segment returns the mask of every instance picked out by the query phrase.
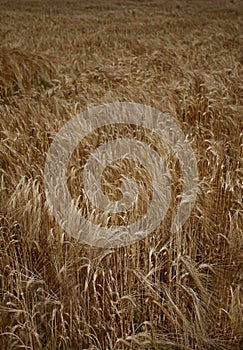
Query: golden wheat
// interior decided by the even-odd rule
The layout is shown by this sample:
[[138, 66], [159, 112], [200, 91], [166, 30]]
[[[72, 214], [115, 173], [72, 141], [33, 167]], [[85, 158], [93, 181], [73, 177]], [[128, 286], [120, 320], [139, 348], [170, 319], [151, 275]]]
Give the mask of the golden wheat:
[[[0, 271], [0, 349], [7, 349], [158, 349], [240, 349], [242, 345], [242, 168], [240, 161], [242, 154], [241, 104], [242, 80], [242, 17], [240, 1], [213, 0], [201, 1], [100, 1], [81, 2], [77, 0], [52, 2], [39, 0], [14, 3], [0, 0], [0, 131], [1, 135], [0, 156], [1, 195], [0, 202], [1, 236]], [[130, 246], [113, 249], [97, 249], [82, 245], [63, 231], [54, 220], [47, 205], [44, 188], [44, 170], [47, 152], [55, 135], [65, 123], [82, 110], [113, 101], [131, 101], [155, 107], [176, 119], [189, 139], [197, 158], [200, 181], [200, 187], [196, 203], [191, 215], [180, 233], [171, 236], [170, 227], [180, 196], [182, 185], [178, 163], [173, 155], [167, 159], [173, 178], [171, 207], [161, 225], [146, 238]], [[122, 128], [105, 128], [83, 140], [72, 155], [67, 174], [70, 191], [86, 217], [106, 227], [136, 220], [146, 209], [151, 196], [149, 174], [140, 166], [128, 161], [114, 163], [107, 168], [102, 179], [103, 192], [112, 200], [120, 197], [121, 175], [125, 174], [137, 180], [141, 196], [138, 206], [126, 216], [117, 217], [95, 211], [82, 193], [83, 167], [91, 151], [100, 145], [119, 136], [128, 136], [145, 142], [159, 152], [163, 152], [164, 145], [157, 142], [153, 134], [132, 126]]]

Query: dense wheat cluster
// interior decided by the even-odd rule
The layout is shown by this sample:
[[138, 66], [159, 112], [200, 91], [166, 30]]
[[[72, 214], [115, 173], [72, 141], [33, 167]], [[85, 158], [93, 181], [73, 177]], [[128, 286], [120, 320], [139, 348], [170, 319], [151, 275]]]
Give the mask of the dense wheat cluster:
[[[189, 0], [177, 1], [161, 0], [139, 1], [24, 0], [20, 1], [0, 0], [0, 194], [0, 349], [97, 349], [101, 350], [128, 349], [188, 349], [242, 349], [242, 211], [241, 126], [242, 108], [240, 98], [242, 90], [242, 15], [241, 0]], [[172, 154], [168, 160], [172, 178], [172, 198], [169, 211], [160, 226], [146, 238], [132, 245], [115, 249], [97, 249], [83, 245], [60, 228], [51, 214], [46, 201], [44, 185], [44, 168], [48, 150], [55, 135], [65, 123], [78, 113], [91, 107], [116, 101], [131, 101], [154, 107], [175, 119], [188, 138], [197, 158], [199, 177], [199, 193], [191, 215], [181, 231], [174, 235], [170, 233], [171, 222], [179, 202], [182, 188], [179, 163]], [[119, 217], [95, 211], [82, 194], [82, 171], [90, 151], [114, 137], [128, 135], [147, 143], [157, 151], [163, 152], [166, 146], [159, 143], [152, 132], [129, 126], [121, 128], [110, 126], [86, 137], [72, 155], [67, 175], [71, 195], [79, 200], [79, 209], [88, 219], [106, 226], [123, 224], [135, 220], [145, 212], [151, 198], [149, 173], [131, 161], [123, 160], [110, 165], [103, 174], [103, 191], [112, 200], [120, 197], [121, 175], [128, 174], [137, 181], [140, 195], [138, 207], [127, 216]]]

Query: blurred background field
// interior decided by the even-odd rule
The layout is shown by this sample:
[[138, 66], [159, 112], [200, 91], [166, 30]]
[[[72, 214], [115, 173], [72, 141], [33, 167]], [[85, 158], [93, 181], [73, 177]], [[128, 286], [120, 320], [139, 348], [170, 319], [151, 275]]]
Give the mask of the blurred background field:
[[[242, 5], [240, 0], [196, 0], [168, 1], [164, 0], [132, 1], [24, 0], [20, 1], [0, 0], [0, 175], [1, 181], [0, 196], [0, 349], [148, 349], [242, 349], [242, 165], [240, 161], [242, 157], [242, 24]], [[50, 214], [45, 198], [43, 177], [46, 155], [56, 132], [71, 118], [90, 107], [115, 101], [131, 101], [152, 106], [173, 117], [188, 137], [197, 157], [200, 182], [200, 191], [191, 216], [178, 235], [170, 235], [171, 216], [167, 216], [159, 228], [145, 239], [129, 247], [103, 251], [84, 246], [64, 233]], [[82, 144], [72, 158], [68, 175], [72, 194], [77, 196], [81, 187], [78, 165], [82, 168], [80, 157], [84, 153]], [[180, 198], [180, 179], [177, 179], [170, 214], [172, 215]], [[95, 138], [87, 139], [90, 147]]]

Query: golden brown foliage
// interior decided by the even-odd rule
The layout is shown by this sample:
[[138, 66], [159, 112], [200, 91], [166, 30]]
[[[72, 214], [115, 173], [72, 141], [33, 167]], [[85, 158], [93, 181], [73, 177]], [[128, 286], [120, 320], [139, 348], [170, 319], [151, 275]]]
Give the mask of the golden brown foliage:
[[[242, 90], [242, 19], [240, 0], [172, 1], [161, 0], [141, 1], [52, 1], [42, 0], [13, 2], [0, 0], [0, 162], [1, 192], [0, 203], [1, 235], [0, 268], [0, 349], [216, 349], [239, 349], [242, 345], [242, 170], [240, 163], [242, 138], [240, 119], [242, 112], [240, 97]], [[195, 208], [182, 231], [174, 236], [170, 235], [171, 218], [180, 196], [181, 185], [176, 161], [173, 157], [169, 160], [175, 177], [171, 210], [159, 228], [145, 239], [131, 246], [114, 250], [99, 250], [83, 246], [63, 232], [50, 213], [45, 199], [43, 177], [46, 155], [55, 134], [67, 120], [88, 107], [119, 100], [132, 101], [152, 106], [174, 117], [190, 140], [197, 157], [200, 180], [200, 189]], [[104, 190], [111, 199], [119, 197], [119, 170], [140, 178], [141, 192], [150, 179], [144, 171], [126, 162], [109, 167], [104, 175]], [[68, 178], [72, 195], [78, 197], [82, 183], [82, 167], [88, 154], [87, 149], [97, 146], [98, 135], [92, 135], [74, 153], [70, 162]], [[92, 211], [81, 199], [80, 206], [92, 220]], [[146, 141], [159, 148], [152, 135], [146, 135]], [[139, 131], [130, 129], [130, 134], [139, 139]], [[146, 201], [151, 197], [144, 188]]]

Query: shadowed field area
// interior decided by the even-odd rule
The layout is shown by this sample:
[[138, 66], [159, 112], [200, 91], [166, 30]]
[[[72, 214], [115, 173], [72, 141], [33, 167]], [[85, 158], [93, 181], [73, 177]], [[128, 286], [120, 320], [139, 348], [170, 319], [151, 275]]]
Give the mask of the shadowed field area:
[[[20, 1], [0, 0], [0, 245], [0, 349], [60, 349], [121, 350], [125, 349], [168, 350], [234, 350], [242, 348], [242, 163], [242, 50], [243, 44], [242, 5], [240, 0], [131, 1], [25, 0]], [[83, 245], [60, 228], [51, 214], [46, 201], [44, 185], [44, 168], [48, 150], [55, 135], [65, 123], [78, 113], [92, 107], [116, 101], [138, 103], [151, 106], [167, 114], [177, 122], [190, 142], [196, 156], [199, 175], [199, 193], [190, 217], [181, 231], [175, 234], [170, 233], [171, 222], [181, 198], [183, 183], [180, 166], [173, 153], [168, 160], [172, 179], [172, 197], [169, 211], [160, 226], [144, 239], [132, 245], [115, 249], [98, 249]], [[122, 129], [118, 127], [109, 127], [87, 136], [73, 153], [67, 172], [68, 183], [72, 196], [78, 200], [80, 212], [88, 219], [107, 227], [126, 223], [144, 215], [151, 197], [149, 172], [130, 161], [125, 160], [111, 164], [103, 175], [102, 185], [105, 194], [112, 200], [120, 199], [121, 175], [126, 174], [136, 180], [139, 190], [139, 204], [127, 217], [117, 217], [108, 212], [98, 214], [86, 199], [82, 191], [84, 166], [92, 150], [111, 139], [128, 136], [143, 141], [163, 154], [164, 145], [151, 133], [132, 126]]]

